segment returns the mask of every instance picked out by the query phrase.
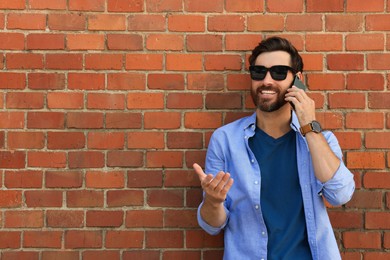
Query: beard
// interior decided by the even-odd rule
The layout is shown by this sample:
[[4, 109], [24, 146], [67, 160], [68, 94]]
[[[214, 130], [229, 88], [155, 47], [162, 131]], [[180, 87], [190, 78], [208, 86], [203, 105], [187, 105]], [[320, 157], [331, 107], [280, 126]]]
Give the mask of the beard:
[[[255, 90], [251, 89], [251, 96], [255, 105], [260, 111], [267, 112], [272, 112], [277, 110], [284, 106], [287, 102], [286, 100], [285, 102], [285, 96], [287, 92], [287, 90], [281, 93], [280, 89], [269, 87], [260, 86]], [[271, 90], [276, 92], [277, 97], [276, 101], [272, 101], [268, 99], [261, 98], [259, 95], [262, 90]]]

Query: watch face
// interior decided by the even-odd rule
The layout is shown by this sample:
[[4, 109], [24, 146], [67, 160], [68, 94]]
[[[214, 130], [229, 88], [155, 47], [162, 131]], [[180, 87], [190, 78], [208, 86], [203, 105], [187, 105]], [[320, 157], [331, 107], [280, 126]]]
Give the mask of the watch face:
[[314, 132], [319, 133], [322, 131], [322, 128], [319, 122], [315, 121], [312, 121], [312, 127]]

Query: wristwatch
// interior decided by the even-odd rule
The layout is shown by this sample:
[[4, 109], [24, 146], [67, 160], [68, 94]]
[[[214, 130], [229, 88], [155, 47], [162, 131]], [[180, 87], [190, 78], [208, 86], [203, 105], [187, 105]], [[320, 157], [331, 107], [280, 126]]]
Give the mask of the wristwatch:
[[303, 136], [305, 136], [307, 133], [312, 132], [318, 133], [322, 132], [322, 128], [319, 122], [314, 120], [308, 124], [301, 127], [300, 126], [300, 131]]

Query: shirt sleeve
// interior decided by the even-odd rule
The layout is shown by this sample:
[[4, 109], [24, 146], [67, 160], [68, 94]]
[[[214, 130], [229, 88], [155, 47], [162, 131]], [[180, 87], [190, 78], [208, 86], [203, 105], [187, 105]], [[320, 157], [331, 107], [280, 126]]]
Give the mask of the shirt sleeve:
[[342, 158], [342, 152], [336, 137], [333, 133], [329, 132], [325, 132], [324, 135], [330, 147], [335, 154], [340, 160], [340, 165], [332, 178], [326, 182], [322, 183], [317, 180], [317, 184], [318, 192], [322, 194], [331, 205], [336, 206], [341, 205], [347, 203], [351, 199], [355, 189], [355, 183], [353, 177], [353, 175], [345, 165]]

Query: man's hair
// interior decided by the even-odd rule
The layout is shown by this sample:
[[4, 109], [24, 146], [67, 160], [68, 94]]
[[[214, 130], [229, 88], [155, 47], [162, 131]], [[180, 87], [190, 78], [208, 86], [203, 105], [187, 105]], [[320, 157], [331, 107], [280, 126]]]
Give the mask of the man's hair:
[[279, 51], [284, 51], [290, 54], [291, 58], [291, 67], [297, 72], [303, 72], [303, 63], [302, 58], [299, 54], [296, 48], [286, 39], [280, 37], [271, 37], [261, 41], [253, 50], [249, 58], [249, 65], [255, 65], [256, 58], [261, 54], [266, 52]]

